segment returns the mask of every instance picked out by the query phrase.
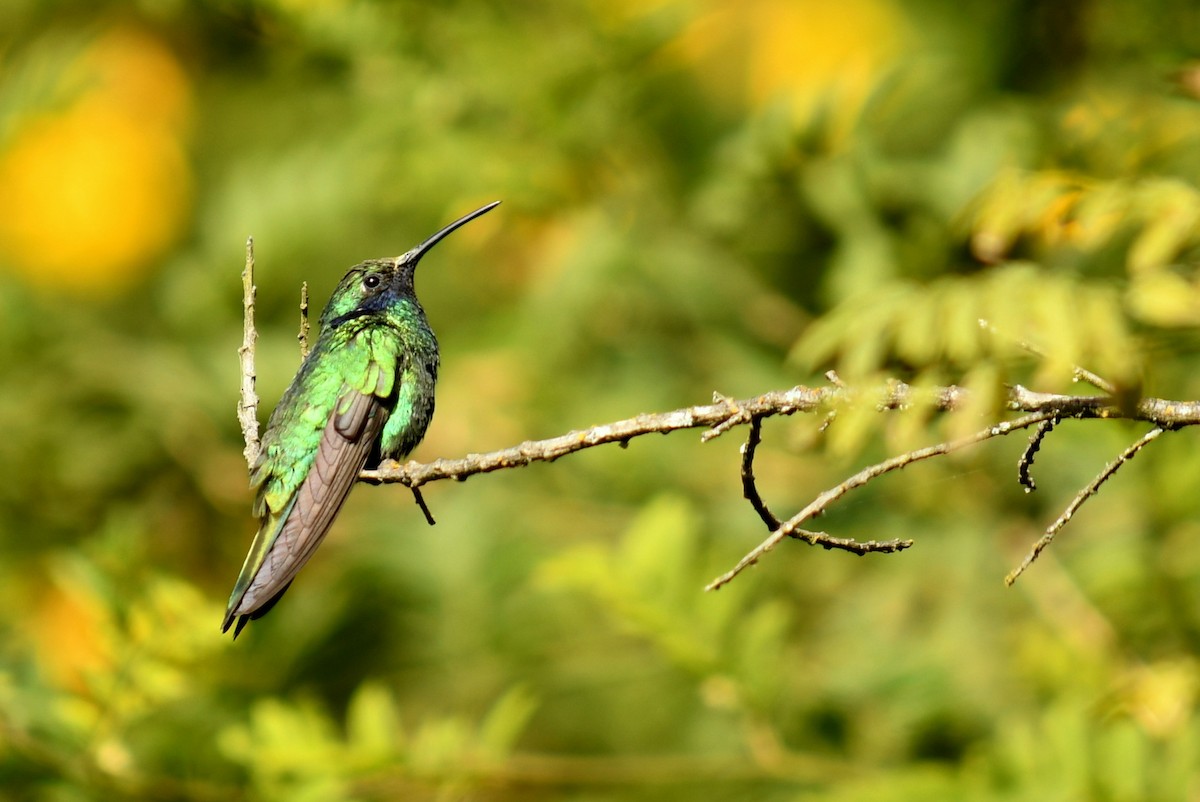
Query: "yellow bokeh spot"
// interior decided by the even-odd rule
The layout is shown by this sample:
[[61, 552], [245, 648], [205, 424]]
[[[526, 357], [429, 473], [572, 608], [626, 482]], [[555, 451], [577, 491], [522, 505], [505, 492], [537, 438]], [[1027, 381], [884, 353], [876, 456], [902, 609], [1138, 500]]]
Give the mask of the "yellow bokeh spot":
[[704, 85], [753, 109], [777, 102], [788, 103], [796, 124], [804, 125], [819, 115], [826, 115], [835, 136], [853, 124], [875, 87], [905, 49], [909, 38], [906, 18], [887, 0], [844, 0], [833, 4], [824, 0], [712, 0], [707, 11], [697, 16], [671, 45], [670, 53], [698, 71]]
[[48, 679], [61, 688], [78, 692], [86, 691], [88, 677], [111, 668], [113, 657], [105, 631], [104, 615], [100, 601], [86, 589], [57, 578], [43, 589], [38, 603], [28, 618], [28, 632], [40, 665], [47, 673]]
[[125, 115], [142, 123], [177, 132], [182, 131], [188, 124], [191, 112], [191, 92], [188, 78], [173, 53], [161, 42], [139, 31], [118, 28], [99, 38], [74, 67], [79, 72], [81, 81], [102, 95]]
[[80, 293], [114, 292], [140, 275], [180, 234], [189, 205], [191, 177], [182, 142], [192, 99], [186, 77], [169, 50], [147, 35], [120, 30], [101, 38], [72, 64], [65, 65], [61, 77], [64, 86], [78, 87], [66, 103], [54, 109], [28, 110], [0, 151], [0, 260], [32, 283]]

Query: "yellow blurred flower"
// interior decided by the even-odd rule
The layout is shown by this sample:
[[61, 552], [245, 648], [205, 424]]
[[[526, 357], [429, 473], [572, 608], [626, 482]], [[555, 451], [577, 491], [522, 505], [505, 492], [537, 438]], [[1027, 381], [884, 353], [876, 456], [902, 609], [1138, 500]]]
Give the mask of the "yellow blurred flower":
[[88, 293], [117, 291], [142, 274], [181, 232], [189, 206], [191, 177], [182, 142], [191, 106], [190, 86], [175, 56], [160, 42], [147, 34], [118, 29], [99, 38], [59, 75], [64, 87], [78, 87], [67, 103], [52, 108], [28, 110], [0, 151], [0, 259], [31, 282], [60, 290]]
[[27, 618], [27, 633], [32, 642], [39, 664], [53, 683], [61, 688], [80, 693], [86, 692], [88, 677], [111, 669], [114, 658], [107, 630], [102, 602], [85, 584], [60, 571], [61, 575], [55, 576], [40, 589], [36, 606]]
[[1195, 664], [1187, 658], [1150, 664], [1134, 668], [1130, 673], [1122, 696], [1123, 706], [1145, 731], [1156, 738], [1176, 738], [1192, 717], [1199, 683]]
[[819, 115], [826, 114], [835, 138], [852, 126], [875, 87], [906, 46], [909, 35], [905, 16], [889, 0], [843, 0], [834, 4], [823, 0], [712, 0], [671, 45], [670, 53], [699, 72], [702, 82], [721, 95], [756, 109], [779, 101], [789, 105], [796, 124], [804, 125]]

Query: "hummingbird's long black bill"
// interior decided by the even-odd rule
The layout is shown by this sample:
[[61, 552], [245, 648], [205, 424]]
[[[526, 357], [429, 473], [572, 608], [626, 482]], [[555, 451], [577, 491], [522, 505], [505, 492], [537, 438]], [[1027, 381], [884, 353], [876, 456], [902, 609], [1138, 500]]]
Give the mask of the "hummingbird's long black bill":
[[500, 204], [500, 201], [494, 201], [462, 217], [446, 226], [428, 238], [401, 258], [403, 261], [414, 264], [435, 245], [455, 230], [488, 212]]

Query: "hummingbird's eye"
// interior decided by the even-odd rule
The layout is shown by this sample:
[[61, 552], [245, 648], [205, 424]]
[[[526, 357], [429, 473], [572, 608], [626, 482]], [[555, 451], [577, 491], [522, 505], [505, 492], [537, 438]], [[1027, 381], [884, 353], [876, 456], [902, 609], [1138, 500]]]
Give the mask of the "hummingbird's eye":
[[381, 283], [381, 279], [379, 275], [375, 274], [368, 274], [363, 280], [362, 284], [365, 289], [370, 290], [377, 288]]

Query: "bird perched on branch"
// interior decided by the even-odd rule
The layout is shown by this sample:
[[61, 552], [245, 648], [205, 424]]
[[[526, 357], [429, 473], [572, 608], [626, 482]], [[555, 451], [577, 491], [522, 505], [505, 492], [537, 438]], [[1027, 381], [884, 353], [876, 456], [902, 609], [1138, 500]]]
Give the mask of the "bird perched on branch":
[[319, 337], [269, 419], [261, 444], [261, 452], [251, 471], [251, 486], [257, 490], [254, 513], [262, 520], [232, 593], [222, 627], [224, 633], [236, 622], [235, 639], [248, 622], [266, 614], [277, 602], [322, 541], [362, 469], [381, 460], [404, 458], [421, 441], [432, 417], [439, 356], [437, 340], [414, 293], [413, 274], [420, 259], [449, 233], [498, 206], [498, 200], [458, 219], [400, 257], [367, 261], [350, 268], [338, 285], [321, 315]]

